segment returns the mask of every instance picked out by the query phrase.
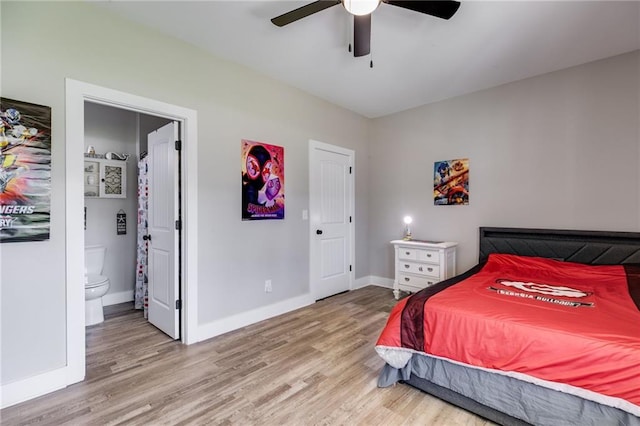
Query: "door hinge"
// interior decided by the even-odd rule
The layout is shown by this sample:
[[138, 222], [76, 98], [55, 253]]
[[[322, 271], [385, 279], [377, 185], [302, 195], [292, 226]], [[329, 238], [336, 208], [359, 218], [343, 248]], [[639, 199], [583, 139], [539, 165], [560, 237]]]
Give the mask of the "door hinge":
[[175, 150], [180, 151], [181, 151], [182, 147], [182, 145], [181, 140], [176, 140], [175, 143]]
[[350, 165], [349, 170], [349, 174], [352, 174], [352, 168]]
[[181, 220], [176, 220], [175, 223], [175, 229], [177, 230], [181, 230], [182, 228], [182, 224]]
[[182, 304], [180, 299], [179, 299], [177, 300], [176, 301], [176, 310], [180, 310], [182, 308]]
[[349, 265], [349, 271], [352, 271], [352, 265]]

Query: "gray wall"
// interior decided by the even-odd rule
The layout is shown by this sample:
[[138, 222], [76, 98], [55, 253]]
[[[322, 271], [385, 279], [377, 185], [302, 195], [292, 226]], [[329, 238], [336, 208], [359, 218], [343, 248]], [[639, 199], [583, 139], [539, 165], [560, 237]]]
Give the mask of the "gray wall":
[[[1, 298], [1, 380], [4, 384], [65, 366], [65, 81], [66, 77], [194, 109], [198, 112], [199, 171], [199, 323], [203, 324], [308, 293], [309, 251], [308, 222], [301, 219], [301, 211], [308, 208], [308, 140], [313, 139], [353, 149], [356, 153], [356, 277], [368, 275], [367, 196], [368, 192], [367, 145], [367, 119], [236, 65], [218, 59], [197, 48], [136, 25], [85, 2], [2, 2], [1, 49], [3, 58], [20, 58], [19, 64], [3, 60], [1, 78], [2, 96], [50, 106], [52, 110], [52, 183], [51, 238], [48, 242], [11, 244], [2, 247]], [[286, 220], [241, 222], [240, 140], [244, 138], [284, 146], [286, 170]], [[263, 292], [266, 278], [273, 279], [273, 293]]]
[[[104, 245], [107, 249], [103, 274], [110, 278], [110, 288], [104, 301], [109, 301], [109, 295], [125, 292], [132, 292], [135, 286], [137, 211], [137, 168], [138, 114], [133, 112], [91, 103], [85, 103], [85, 153], [87, 145], [93, 145], [98, 155], [108, 152], [125, 153], [130, 155], [127, 165], [127, 181], [126, 198], [85, 198], [85, 206], [87, 210], [87, 226], [85, 232], [85, 245]], [[127, 235], [116, 235], [116, 215], [121, 209], [126, 213], [127, 227]]]
[[[372, 275], [392, 278], [392, 250], [388, 242], [402, 234], [402, 217], [408, 214], [414, 216], [413, 233], [415, 238], [456, 241], [460, 243], [458, 271], [463, 271], [477, 262], [478, 226], [548, 227], [552, 228], [640, 231], [640, 138], [639, 134], [640, 54], [636, 52], [528, 79], [374, 120], [371, 135], [370, 177], [370, 262]], [[433, 206], [433, 161], [466, 157], [470, 159], [470, 206]]]

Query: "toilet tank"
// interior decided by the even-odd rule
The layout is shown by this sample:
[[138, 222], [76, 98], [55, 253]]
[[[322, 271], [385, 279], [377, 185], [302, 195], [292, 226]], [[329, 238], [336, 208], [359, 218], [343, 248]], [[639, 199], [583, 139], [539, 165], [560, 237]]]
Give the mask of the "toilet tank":
[[106, 251], [106, 247], [98, 245], [94, 246], [85, 246], [85, 267], [86, 271], [85, 274], [92, 274], [99, 275], [102, 273]]

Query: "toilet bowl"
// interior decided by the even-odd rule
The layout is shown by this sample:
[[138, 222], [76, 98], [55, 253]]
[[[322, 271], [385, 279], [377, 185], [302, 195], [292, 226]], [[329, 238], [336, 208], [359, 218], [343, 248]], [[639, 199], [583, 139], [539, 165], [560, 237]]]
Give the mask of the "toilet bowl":
[[108, 292], [110, 284], [108, 277], [101, 275], [104, 265], [104, 261], [106, 253], [106, 247], [102, 246], [87, 246], [85, 249], [85, 326], [97, 324], [104, 321], [102, 297]]

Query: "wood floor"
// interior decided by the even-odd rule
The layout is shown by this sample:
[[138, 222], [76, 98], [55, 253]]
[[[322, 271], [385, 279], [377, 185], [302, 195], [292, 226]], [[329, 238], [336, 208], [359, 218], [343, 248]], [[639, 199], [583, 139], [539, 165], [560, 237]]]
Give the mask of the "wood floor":
[[1, 425], [163, 425], [211, 424], [231, 425], [487, 425], [491, 423], [403, 384], [387, 388], [377, 388], [376, 381], [383, 362], [375, 353], [374, 344], [395, 301], [389, 288], [367, 287], [327, 299], [310, 306], [194, 345], [186, 346], [171, 340], [144, 320], [140, 311], [134, 311], [129, 304], [107, 307], [106, 322], [87, 328], [87, 376], [85, 381], [48, 395], [2, 410], [0, 414]]

